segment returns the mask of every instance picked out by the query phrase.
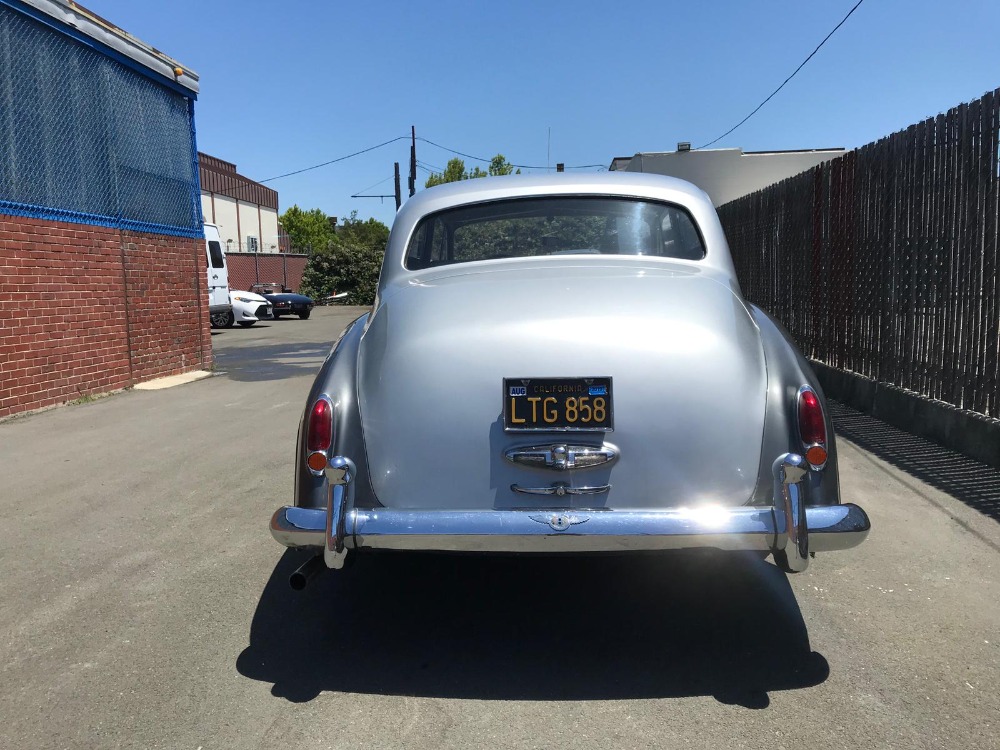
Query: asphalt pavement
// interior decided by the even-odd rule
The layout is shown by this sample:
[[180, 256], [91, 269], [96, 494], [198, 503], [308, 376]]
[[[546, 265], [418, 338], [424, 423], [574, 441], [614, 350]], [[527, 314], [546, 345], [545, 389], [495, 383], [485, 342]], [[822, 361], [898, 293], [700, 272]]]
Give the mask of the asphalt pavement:
[[304, 558], [275, 544], [266, 529], [271, 512], [290, 498], [296, 428], [311, 379], [338, 333], [361, 310], [318, 307], [309, 321], [291, 319], [215, 332], [216, 369], [213, 378], [160, 391], [132, 391], [0, 423], [0, 646], [0, 748], [632, 748], [999, 748], [1000, 739], [1000, 473], [836, 405], [843, 496], [867, 508], [874, 526], [868, 541], [855, 551], [819, 555], [804, 574], [789, 576], [756, 559], [676, 556], [537, 558], [389, 555], [364, 558], [345, 572], [325, 574], [304, 592], [291, 592], [286, 577]]

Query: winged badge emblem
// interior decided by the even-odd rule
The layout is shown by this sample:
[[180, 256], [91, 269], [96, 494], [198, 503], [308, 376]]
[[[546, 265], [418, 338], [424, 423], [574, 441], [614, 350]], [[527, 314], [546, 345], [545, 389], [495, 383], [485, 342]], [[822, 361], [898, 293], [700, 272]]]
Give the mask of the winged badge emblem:
[[589, 516], [581, 516], [564, 513], [551, 513], [547, 514], [530, 514], [529, 516], [532, 520], [542, 524], [546, 524], [556, 531], [563, 531], [573, 525], [582, 524], [589, 520]]

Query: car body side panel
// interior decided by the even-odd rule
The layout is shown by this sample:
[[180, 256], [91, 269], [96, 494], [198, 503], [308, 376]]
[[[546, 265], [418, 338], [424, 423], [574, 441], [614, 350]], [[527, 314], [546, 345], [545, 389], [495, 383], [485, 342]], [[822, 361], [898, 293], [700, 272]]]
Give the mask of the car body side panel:
[[307, 399], [303, 417], [300, 421], [295, 458], [295, 505], [302, 507], [323, 508], [328, 501], [325, 479], [311, 474], [306, 465], [304, 449], [307, 424], [305, 418], [311, 405], [323, 394], [329, 396], [334, 406], [334, 440], [332, 455], [342, 455], [353, 459], [357, 469], [355, 501], [358, 507], [377, 507], [370, 485], [365, 457], [364, 438], [357, 403], [357, 372], [358, 350], [368, 317], [368, 312], [347, 326], [332, 348], [314, 382]]
[[821, 387], [807, 360], [803, 357], [785, 329], [758, 306], [747, 305], [760, 331], [768, 372], [767, 413], [758, 483], [753, 502], [768, 505], [773, 501], [771, 463], [775, 457], [786, 452], [803, 453], [803, 446], [798, 437], [798, 420], [797, 411], [798, 391], [804, 385], [809, 385], [816, 391], [824, 405], [828, 443], [828, 459], [824, 469], [809, 472], [806, 480], [809, 505], [831, 505], [840, 503], [836, 443], [832, 422]]

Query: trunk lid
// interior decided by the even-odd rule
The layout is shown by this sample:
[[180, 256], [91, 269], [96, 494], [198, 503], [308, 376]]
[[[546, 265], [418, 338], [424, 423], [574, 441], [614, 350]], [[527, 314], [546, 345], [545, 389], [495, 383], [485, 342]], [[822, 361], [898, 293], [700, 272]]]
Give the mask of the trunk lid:
[[[757, 480], [765, 410], [766, 370], [758, 332], [741, 300], [718, 275], [680, 264], [526, 264], [521, 261], [476, 271], [458, 270], [428, 275], [388, 292], [363, 338], [359, 360], [359, 399], [371, 482], [379, 501], [386, 507], [424, 509], [476, 509], [546, 507], [664, 508], [711, 503], [740, 506], [749, 500]], [[504, 432], [502, 380], [506, 377], [582, 377], [609, 376], [613, 379], [614, 431], [606, 433]], [[620, 455], [610, 464], [566, 471], [521, 466], [503, 458], [509, 448], [555, 444], [613, 445]], [[534, 496], [514, 492], [510, 486], [547, 487], [559, 481], [574, 487], [611, 485], [611, 490], [596, 495]]]

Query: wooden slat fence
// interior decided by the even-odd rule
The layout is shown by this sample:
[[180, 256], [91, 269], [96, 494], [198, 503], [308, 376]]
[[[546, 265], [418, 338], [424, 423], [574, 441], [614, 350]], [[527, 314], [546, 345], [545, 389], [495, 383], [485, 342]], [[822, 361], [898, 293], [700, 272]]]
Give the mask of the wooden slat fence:
[[1000, 418], [998, 268], [998, 132], [1000, 128], [1000, 89], [977, 99], [719, 208], [745, 296], [780, 319], [807, 355], [819, 362], [995, 419]]

